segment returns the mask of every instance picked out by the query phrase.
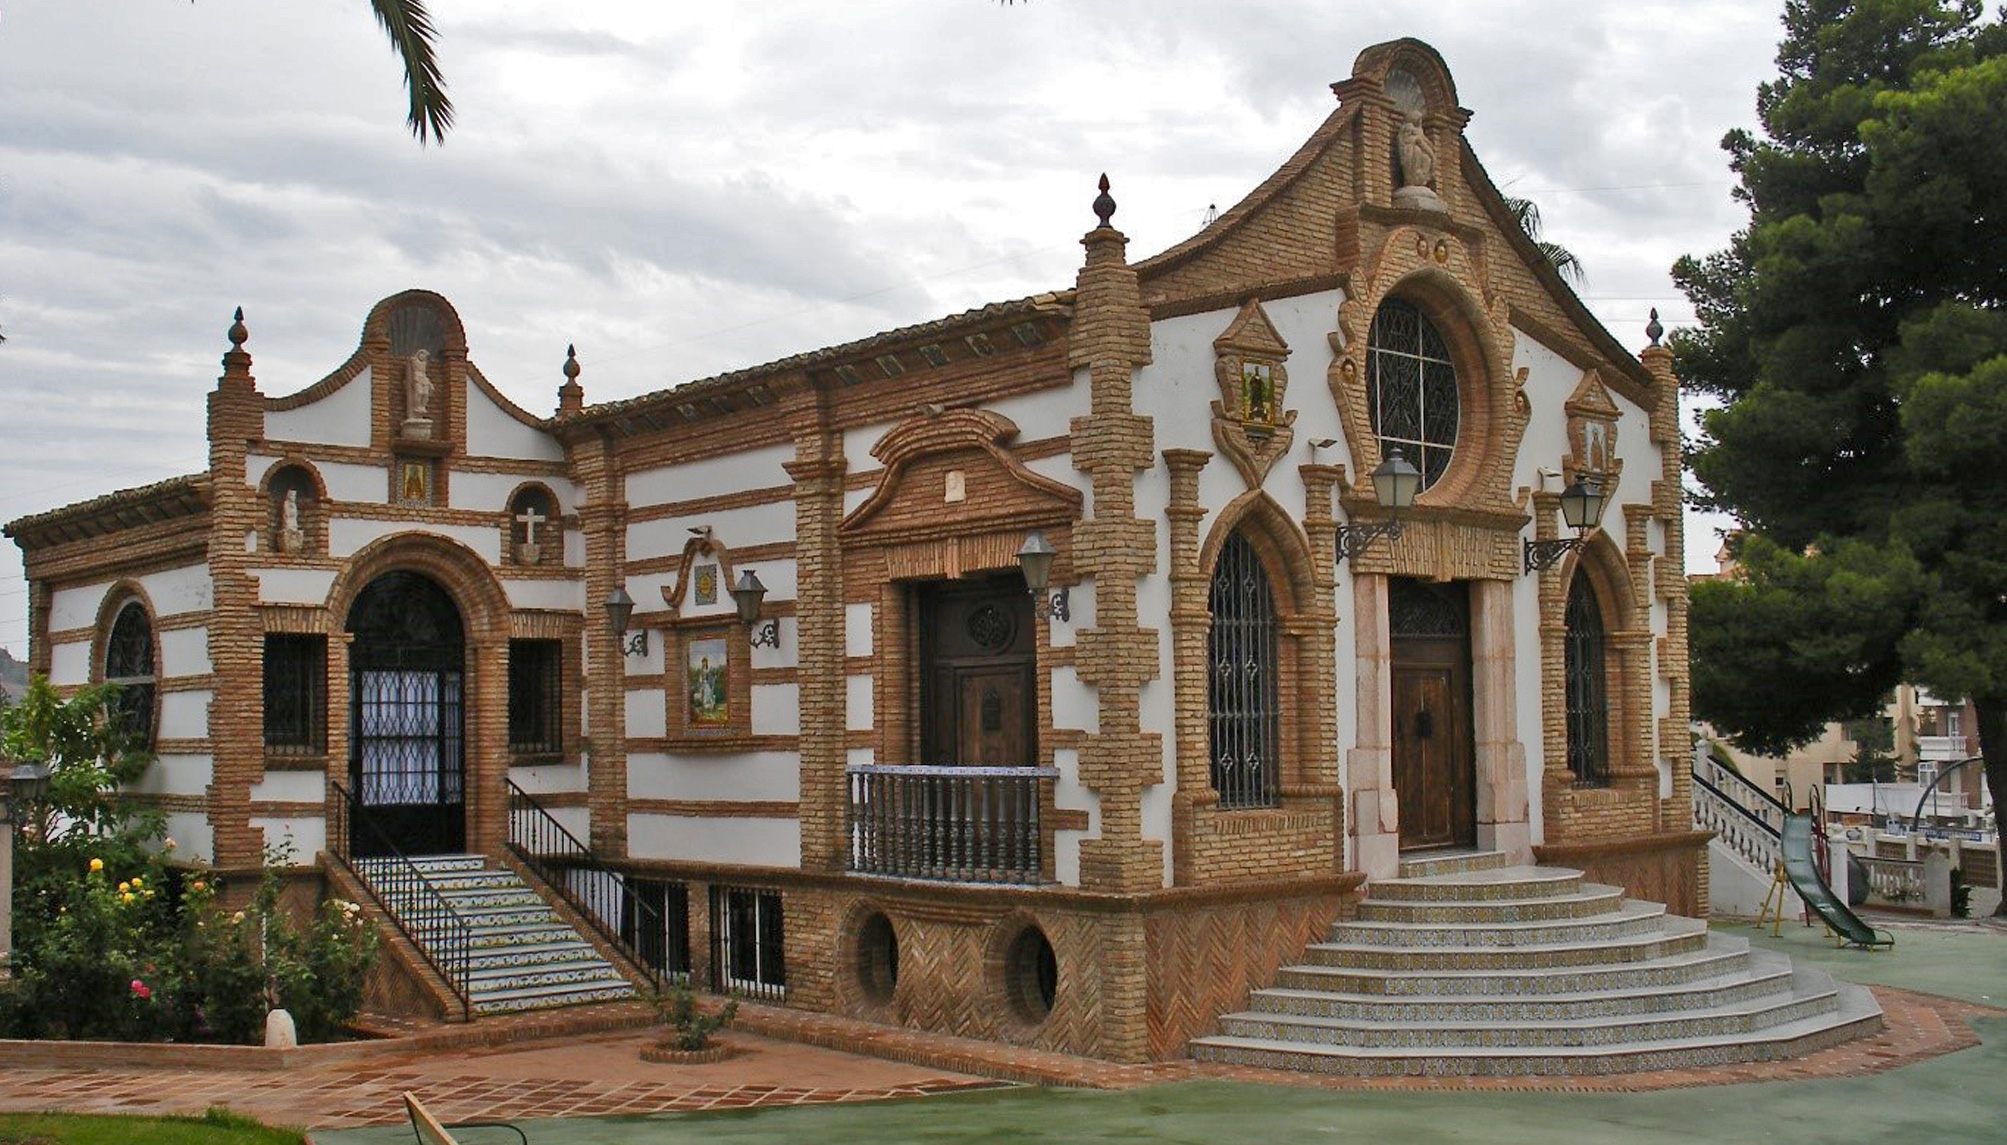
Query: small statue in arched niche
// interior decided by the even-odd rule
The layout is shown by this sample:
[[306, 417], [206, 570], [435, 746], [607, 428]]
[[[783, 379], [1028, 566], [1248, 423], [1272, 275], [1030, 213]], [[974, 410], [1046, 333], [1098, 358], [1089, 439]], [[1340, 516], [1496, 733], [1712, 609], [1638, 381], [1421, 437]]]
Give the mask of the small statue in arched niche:
[[421, 348], [411, 353], [406, 366], [406, 415], [403, 425], [404, 436], [415, 438], [428, 438], [432, 436], [432, 421], [429, 408], [434, 388], [429, 373], [429, 351]]
[[300, 521], [298, 490], [294, 488], [286, 491], [281, 507], [281, 550], [286, 553], [297, 554], [305, 548], [305, 536]]
[[1447, 206], [1432, 188], [1437, 166], [1436, 151], [1420, 118], [1413, 114], [1404, 115], [1397, 131], [1396, 156], [1398, 163], [1398, 188], [1394, 195], [1395, 206], [1446, 212]]
[[311, 502], [315, 495], [312, 479], [298, 467], [288, 467], [275, 476], [269, 487], [273, 508], [271, 527], [272, 549], [283, 554], [296, 555], [307, 551], [306, 503]]
[[550, 542], [546, 532], [555, 525], [553, 507], [548, 497], [539, 488], [520, 491], [510, 505], [510, 526], [516, 563], [532, 566], [540, 564]]

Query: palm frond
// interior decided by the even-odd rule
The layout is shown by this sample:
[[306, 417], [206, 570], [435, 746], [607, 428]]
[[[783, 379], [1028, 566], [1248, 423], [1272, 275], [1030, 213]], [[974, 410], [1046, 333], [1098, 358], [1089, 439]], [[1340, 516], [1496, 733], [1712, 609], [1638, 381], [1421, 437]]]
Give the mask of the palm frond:
[[1564, 280], [1574, 286], [1581, 286], [1586, 276], [1585, 268], [1577, 256], [1560, 244], [1541, 240], [1542, 222], [1538, 207], [1531, 199], [1503, 196], [1504, 204], [1515, 221]]
[[435, 30], [423, 0], [371, 0], [372, 10], [403, 64], [409, 97], [408, 127], [421, 143], [440, 142], [453, 122], [454, 110], [445, 90], [443, 78], [435, 52]]

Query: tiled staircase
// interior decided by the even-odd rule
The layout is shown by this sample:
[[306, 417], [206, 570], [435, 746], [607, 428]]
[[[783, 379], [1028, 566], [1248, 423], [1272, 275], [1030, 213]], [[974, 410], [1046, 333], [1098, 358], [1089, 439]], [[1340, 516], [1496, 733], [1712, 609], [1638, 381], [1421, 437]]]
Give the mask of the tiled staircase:
[[[488, 868], [483, 857], [471, 855], [441, 855], [409, 860], [468, 926], [471, 937], [469, 996], [476, 1016], [637, 998], [636, 988], [514, 871]], [[358, 875], [367, 882], [397, 860], [363, 858], [352, 863]], [[413, 935], [422, 928], [407, 926]]]
[[1746, 939], [1710, 933], [1704, 922], [1669, 914], [1658, 904], [1624, 899], [1619, 889], [1585, 882], [1581, 872], [1555, 867], [1506, 867], [1503, 854], [1488, 852], [1403, 861], [1399, 878], [1374, 881], [1355, 921], [1334, 923], [1327, 942], [1310, 945], [1303, 964], [1283, 967], [1275, 987], [1254, 991], [1247, 1010], [1222, 1016], [1220, 1034], [1192, 1041], [1195, 1058], [1284, 1069], [1360, 1075], [1599, 1074], [1772, 1059], [1807, 1053], [1882, 1028], [1881, 1011], [1870, 993], [1772, 953], [1750, 949]]

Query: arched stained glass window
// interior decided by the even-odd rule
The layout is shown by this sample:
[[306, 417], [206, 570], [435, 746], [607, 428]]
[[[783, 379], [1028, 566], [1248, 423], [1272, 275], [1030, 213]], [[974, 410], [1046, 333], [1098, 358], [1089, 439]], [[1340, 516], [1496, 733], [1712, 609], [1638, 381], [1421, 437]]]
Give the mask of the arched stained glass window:
[[1567, 757], [1569, 767], [1578, 784], [1599, 786], [1609, 783], [1608, 722], [1609, 718], [1605, 634], [1600, 603], [1590, 578], [1579, 569], [1572, 579], [1565, 614], [1565, 648]]
[[153, 716], [157, 680], [151, 622], [143, 605], [137, 600], [129, 600], [121, 606], [115, 617], [105, 644], [104, 682], [118, 686], [119, 690], [112, 707], [127, 732], [142, 746], [151, 748], [153, 740]]
[[1430, 320], [1413, 304], [1392, 298], [1381, 305], [1369, 330], [1367, 360], [1368, 411], [1383, 454], [1396, 448], [1422, 472], [1422, 489], [1430, 488], [1447, 470], [1456, 444], [1461, 419], [1457, 375], [1446, 343]]
[[1229, 535], [1216, 564], [1210, 588], [1209, 683], [1210, 767], [1212, 784], [1223, 808], [1275, 806], [1279, 792], [1279, 721], [1277, 651], [1279, 627], [1270, 581], [1257, 551], [1238, 531]]

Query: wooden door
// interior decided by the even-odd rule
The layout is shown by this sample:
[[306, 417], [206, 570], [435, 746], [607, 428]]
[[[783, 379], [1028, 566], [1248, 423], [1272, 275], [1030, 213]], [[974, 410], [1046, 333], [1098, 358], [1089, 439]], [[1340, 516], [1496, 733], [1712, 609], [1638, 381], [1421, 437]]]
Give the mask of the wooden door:
[[1390, 587], [1390, 627], [1392, 634], [1393, 783], [1399, 799], [1400, 843], [1403, 850], [1476, 845], [1475, 779], [1467, 600], [1461, 585], [1437, 586], [1395, 580]]
[[922, 690], [920, 718], [922, 763], [994, 767], [1036, 766], [1038, 759], [1035, 714], [1035, 637], [1030, 598], [1015, 575], [973, 582], [944, 582], [919, 589]]

